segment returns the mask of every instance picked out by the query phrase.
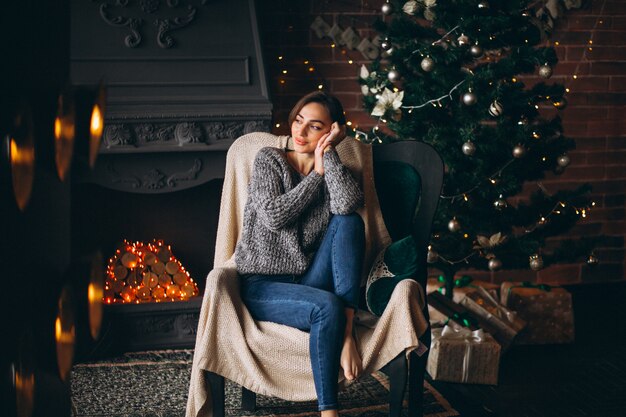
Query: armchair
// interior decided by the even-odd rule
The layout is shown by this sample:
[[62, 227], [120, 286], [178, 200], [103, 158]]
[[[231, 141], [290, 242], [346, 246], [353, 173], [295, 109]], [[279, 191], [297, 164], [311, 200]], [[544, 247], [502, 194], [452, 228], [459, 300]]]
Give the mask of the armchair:
[[[198, 327], [186, 416], [224, 416], [224, 377], [242, 385], [242, 408], [250, 411], [255, 409], [256, 393], [274, 396], [293, 401], [312, 400], [316, 399], [308, 352], [308, 333], [274, 323], [253, 321], [239, 295], [239, 283], [233, 259], [234, 250], [240, 231], [249, 180], [255, 153], [264, 146], [287, 147], [289, 138], [262, 133], [254, 133], [238, 138], [228, 152], [220, 212], [214, 269], [208, 276]], [[407, 383], [409, 388], [408, 405], [410, 417], [422, 415], [422, 388], [430, 336], [425, 290], [426, 276], [426, 254], [432, 220], [437, 204], [443, 177], [443, 164], [434, 149], [424, 143], [409, 141], [371, 147], [346, 138], [337, 148], [340, 158], [362, 184], [365, 197], [365, 207], [358, 212], [364, 220], [366, 233], [365, 278], [375, 257], [389, 242], [412, 234], [420, 251], [421, 265], [415, 280], [403, 280], [394, 289], [387, 308], [373, 326], [356, 325], [357, 339], [365, 373], [380, 369], [390, 377], [390, 416], [400, 416]]]

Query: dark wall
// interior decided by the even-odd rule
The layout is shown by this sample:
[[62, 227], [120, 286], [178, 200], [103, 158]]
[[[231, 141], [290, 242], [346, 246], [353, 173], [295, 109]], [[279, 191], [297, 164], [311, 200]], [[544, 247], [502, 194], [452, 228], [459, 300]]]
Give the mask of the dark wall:
[[35, 173], [30, 201], [23, 211], [19, 210], [13, 197], [6, 155], [4, 151], [0, 165], [0, 263], [3, 274], [2, 315], [5, 319], [4, 333], [9, 335], [3, 343], [10, 354], [2, 354], [2, 415], [12, 416], [15, 412], [15, 398], [11, 390], [12, 383], [7, 370], [20, 361], [32, 363], [38, 388], [35, 396], [34, 415], [67, 415], [69, 411], [68, 392], [56, 374], [54, 339], [54, 318], [57, 300], [70, 262], [69, 181], [61, 182], [56, 173], [53, 149], [54, 144], [53, 127], [58, 92], [67, 81], [68, 65], [69, 8], [67, 1], [28, 1], [2, 2], [0, 17], [1, 56], [3, 61], [0, 79], [0, 130], [3, 144], [12, 124], [12, 115], [21, 102], [31, 109], [35, 142]]

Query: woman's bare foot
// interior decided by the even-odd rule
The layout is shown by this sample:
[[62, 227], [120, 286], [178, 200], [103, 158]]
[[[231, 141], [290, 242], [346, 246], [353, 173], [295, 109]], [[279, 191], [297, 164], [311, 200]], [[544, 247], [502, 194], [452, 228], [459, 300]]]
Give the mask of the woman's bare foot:
[[351, 335], [345, 337], [340, 358], [340, 365], [344, 371], [344, 375], [347, 380], [351, 381], [359, 377], [362, 371], [362, 362], [356, 347], [356, 343]]

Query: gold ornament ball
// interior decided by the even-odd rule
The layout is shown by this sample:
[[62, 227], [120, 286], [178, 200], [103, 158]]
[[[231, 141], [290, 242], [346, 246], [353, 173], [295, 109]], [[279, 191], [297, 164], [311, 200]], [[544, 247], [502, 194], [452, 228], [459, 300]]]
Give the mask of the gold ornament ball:
[[512, 154], [514, 158], [519, 158], [517, 159], [524, 157], [526, 154], [526, 149], [525, 147], [521, 145], [518, 145], [513, 148]]
[[431, 263], [430, 264], [437, 262], [439, 256], [437, 252], [431, 249], [429, 249], [427, 253], [427, 263]]
[[534, 271], [538, 271], [542, 269], [544, 265], [543, 260], [543, 259], [540, 255], [536, 254], [529, 257], [529, 264], [530, 268]]
[[482, 1], [478, 3], [478, 8], [481, 9], [486, 10], [484, 9], [489, 9], [490, 6], [488, 2], [484, 1]]
[[393, 82], [397, 82], [400, 78], [400, 74], [397, 70], [393, 69], [388, 72], [388, 77], [389, 81]]
[[587, 259], [586, 262], [589, 266], [594, 266], [598, 264], [599, 262], [598, 258], [593, 254], [590, 254]]
[[384, 3], [381, 7], [381, 10], [384, 15], [389, 15], [393, 12], [393, 8], [392, 4], [388, 3]]
[[540, 66], [539, 71], [539, 75], [543, 78], [547, 79], [550, 78], [553, 72], [552, 68], [547, 64], [543, 64], [545, 65]]
[[461, 228], [460, 222], [455, 218], [454, 218], [450, 220], [448, 224], [448, 228], [450, 232], [458, 232]]
[[463, 94], [462, 99], [463, 103], [466, 105], [470, 106], [476, 103], [477, 102], [477, 98], [475, 94], [474, 93], [470, 91]]
[[557, 158], [557, 164], [561, 167], [565, 168], [566, 167], [570, 164], [571, 161], [569, 156], [567, 154], [563, 154]]
[[469, 44], [469, 38], [465, 34], [461, 34], [457, 39], [458, 45], [460, 46], [464, 46]]
[[475, 144], [471, 141], [466, 141], [462, 146], [462, 151], [465, 155], [470, 156], [474, 155], [476, 148]]
[[421, 67], [423, 71], [428, 72], [432, 71], [434, 68], [435, 64], [433, 59], [427, 56], [428, 57], [423, 58], [420, 64], [420, 68]]
[[488, 266], [489, 270], [494, 271], [498, 270], [502, 267], [502, 263], [499, 259], [494, 257], [488, 261]]

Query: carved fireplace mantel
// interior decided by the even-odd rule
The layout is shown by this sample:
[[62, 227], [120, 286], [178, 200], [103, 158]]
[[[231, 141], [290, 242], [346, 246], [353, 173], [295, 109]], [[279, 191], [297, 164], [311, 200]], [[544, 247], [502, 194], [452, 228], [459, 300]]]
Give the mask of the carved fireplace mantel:
[[143, 193], [165, 192], [192, 187], [223, 175], [225, 153], [234, 139], [243, 134], [255, 131], [269, 131], [271, 108], [265, 75], [254, 0], [72, 0], [71, 65], [71, 80], [75, 86], [94, 86], [102, 79], [107, 87], [107, 108], [104, 133], [98, 162], [95, 171], [82, 173], [78, 180], [97, 183], [113, 189]]

